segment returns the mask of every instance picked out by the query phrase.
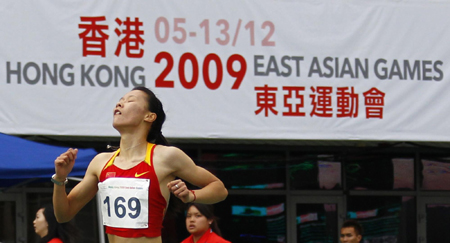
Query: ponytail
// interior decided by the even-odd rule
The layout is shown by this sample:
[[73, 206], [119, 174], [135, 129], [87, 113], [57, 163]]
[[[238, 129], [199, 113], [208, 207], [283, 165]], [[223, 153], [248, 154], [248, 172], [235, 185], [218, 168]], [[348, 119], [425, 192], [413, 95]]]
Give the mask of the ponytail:
[[168, 141], [166, 139], [163, 135], [161, 131], [156, 137], [154, 143], [157, 144], [164, 145], [168, 145]]

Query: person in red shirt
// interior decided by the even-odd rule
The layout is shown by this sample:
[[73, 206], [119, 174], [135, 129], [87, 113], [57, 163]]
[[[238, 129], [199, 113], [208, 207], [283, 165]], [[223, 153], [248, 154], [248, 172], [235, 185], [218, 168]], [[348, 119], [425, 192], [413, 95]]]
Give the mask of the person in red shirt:
[[187, 208], [188, 208], [186, 215], [186, 227], [188, 231], [191, 235], [180, 243], [232, 243], [226, 240], [221, 237], [221, 232], [218, 226], [216, 217], [214, 214], [212, 205], [201, 204], [197, 203], [190, 203]]
[[78, 230], [72, 222], [65, 223], [61, 224], [57, 222], [54, 213], [52, 205], [50, 204], [40, 208], [37, 212], [36, 216], [33, 222], [34, 229], [36, 234], [41, 238], [40, 243], [75, 243], [78, 235]]

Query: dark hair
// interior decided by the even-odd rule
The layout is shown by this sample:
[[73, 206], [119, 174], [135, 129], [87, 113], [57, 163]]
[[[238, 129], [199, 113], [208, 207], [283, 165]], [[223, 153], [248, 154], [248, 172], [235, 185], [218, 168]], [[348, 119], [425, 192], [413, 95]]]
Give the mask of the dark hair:
[[163, 136], [161, 131], [163, 123], [165, 122], [166, 116], [161, 102], [151, 90], [147, 88], [142, 86], [139, 86], [132, 89], [133, 90], [137, 90], [142, 91], [146, 93], [148, 97], [148, 110], [156, 114], [157, 116], [156, 120], [153, 122], [150, 130], [147, 136], [147, 141], [150, 142], [157, 144], [168, 145], [168, 143], [164, 136]]
[[214, 206], [210, 204], [190, 203], [188, 203], [186, 209], [186, 213], [189, 209], [189, 208], [193, 206], [197, 208], [199, 212], [209, 220], [212, 220], [211, 227], [212, 231], [216, 233], [217, 235], [222, 236], [220, 229], [219, 229], [217, 221], [218, 219], [214, 214]]
[[363, 235], [363, 228], [361, 224], [357, 221], [352, 219], [348, 220], [347, 220], [343, 223], [342, 228], [347, 228], [352, 227], [357, 235]]
[[43, 214], [48, 224], [48, 234], [42, 238], [39, 242], [44, 243], [50, 242], [49, 241], [54, 238], [59, 238], [64, 243], [75, 243], [78, 237], [78, 230], [72, 221], [65, 223], [58, 223], [55, 217], [53, 208], [54, 207], [50, 204], [40, 207], [44, 209]]

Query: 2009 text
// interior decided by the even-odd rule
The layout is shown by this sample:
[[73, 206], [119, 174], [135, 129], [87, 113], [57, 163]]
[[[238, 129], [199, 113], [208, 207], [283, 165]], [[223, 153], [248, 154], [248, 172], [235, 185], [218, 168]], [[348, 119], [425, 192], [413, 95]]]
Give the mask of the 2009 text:
[[[223, 80], [223, 67], [221, 59], [217, 54], [211, 53], [207, 55], [204, 59], [200, 70], [198, 61], [195, 55], [191, 53], [185, 53], [181, 55], [178, 64], [178, 74], [179, 80], [182, 86], [187, 89], [192, 89], [197, 85], [200, 71], [202, 72], [203, 79], [207, 87], [212, 90], [218, 89], [221, 85]], [[247, 64], [245, 58], [238, 54], [233, 54], [227, 59], [226, 66], [227, 72], [231, 77], [236, 78], [231, 89], [239, 89], [240, 86], [245, 76], [247, 68]], [[164, 59], [167, 63], [164, 69], [155, 80], [155, 87], [162, 88], [174, 88], [174, 81], [166, 79], [169, 74], [172, 70], [174, 66], [174, 60], [172, 55], [167, 52], [161, 52], [156, 55], [155, 60], [156, 63], [160, 63]], [[190, 61], [192, 68], [192, 77], [190, 81], [186, 77], [186, 62]], [[209, 67], [214, 62], [216, 69], [216, 76], [214, 81], [210, 79]], [[233, 67], [233, 63], [238, 62], [240, 67], [236, 71]]]

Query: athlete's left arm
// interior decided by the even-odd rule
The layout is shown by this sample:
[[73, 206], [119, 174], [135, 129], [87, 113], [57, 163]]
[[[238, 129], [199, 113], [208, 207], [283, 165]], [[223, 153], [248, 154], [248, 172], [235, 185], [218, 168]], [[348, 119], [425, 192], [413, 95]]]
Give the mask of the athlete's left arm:
[[[213, 204], [224, 200], [227, 196], [228, 192], [223, 183], [223, 182], [210, 172], [203, 168], [196, 165], [189, 156], [179, 149], [175, 147], [166, 147], [166, 158], [172, 167], [174, 176], [183, 179], [181, 180], [175, 180], [168, 183], [167, 186], [172, 193], [186, 203], [195, 200], [195, 202], [206, 204]], [[196, 186], [201, 188], [193, 192], [188, 189], [182, 180], [184, 180]], [[178, 184], [178, 188], [174, 186]]]

